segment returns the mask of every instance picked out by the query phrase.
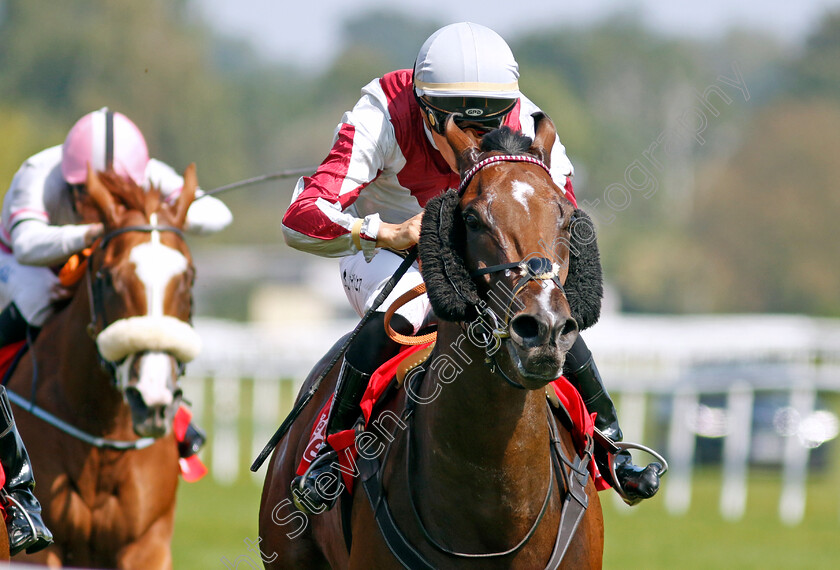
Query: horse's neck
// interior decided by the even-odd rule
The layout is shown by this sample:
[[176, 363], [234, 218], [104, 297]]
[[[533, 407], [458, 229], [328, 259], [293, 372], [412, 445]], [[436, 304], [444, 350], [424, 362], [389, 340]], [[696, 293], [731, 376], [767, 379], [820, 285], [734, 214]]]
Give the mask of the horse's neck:
[[[432, 402], [416, 405], [413, 443], [420, 473], [434, 480], [441, 473], [471, 481], [489, 495], [507, 499], [506, 504], [519, 504], [520, 500], [529, 502], [539, 494], [535, 489], [544, 488], [549, 476], [549, 435], [544, 391], [520, 390], [507, 384], [502, 377], [493, 374], [484, 362], [485, 352], [466, 339], [459, 327], [447, 324], [440, 327], [436, 350], [426, 367], [428, 371], [421, 390], [422, 397], [431, 398], [435, 392], [440, 392]], [[451, 366], [458, 373], [448, 385], [438, 381], [435, 370], [442, 371], [444, 366]]]
[[99, 356], [95, 343], [88, 334], [87, 327], [91, 320], [90, 305], [84, 283], [82, 283], [68, 306], [50, 320], [41, 335], [44, 343], [55, 348], [57, 369], [52, 371], [59, 386], [66, 404], [75, 409], [84, 409], [86, 418], [94, 424], [97, 417], [110, 424], [116, 415], [122, 412], [122, 399], [118, 392], [112, 387], [110, 379], [100, 366]]

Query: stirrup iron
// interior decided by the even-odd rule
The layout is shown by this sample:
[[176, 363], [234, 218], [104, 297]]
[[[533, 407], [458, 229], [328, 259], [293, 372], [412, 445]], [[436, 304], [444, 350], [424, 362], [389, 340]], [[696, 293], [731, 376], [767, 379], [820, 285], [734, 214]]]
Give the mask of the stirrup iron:
[[613, 487], [625, 503], [629, 505], [634, 504], [632, 500], [621, 486], [615, 470], [615, 455], [622, 451], [628, 451], [632, 449], [642, 451], [652, 456], [660, 465], [660, 469], [657, 470], [657, 476], [661, 478], [669, 469], [667, 460], [659, 453], [653, 449], [644, 445], [632, 442], [624, 441], [615, 441], [604, 434], [598, 427], [594, 428], [595, 439], [606, 449], [610, 471], [611, 478], [614, 484]]

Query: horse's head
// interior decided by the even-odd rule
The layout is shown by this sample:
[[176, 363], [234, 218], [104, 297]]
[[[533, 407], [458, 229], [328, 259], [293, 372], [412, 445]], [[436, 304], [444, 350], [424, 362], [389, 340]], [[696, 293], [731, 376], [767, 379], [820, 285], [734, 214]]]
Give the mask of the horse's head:
[[185, 224], [187, 210], [194, 199], [197, 184], [194, 165], [190, 165], [185, 172], [182, 192], [174, 203], [167, 203], [156, 188], [146, 191], [129, 180], [110, 173], [93, 174], [89, 169], [86, 194], [77, 200], [87, 202], [76, 206], [81, 211], [95, 211], [104, 225], [104, 236], [95, 245], [89, 261], [87, 284], [91, 320], [88, 331], [95, 340], [99, 355], [131, 409], [134, 431], [141, 436], [159, 437], [168, 434], [182, 396], [178, 381], [185, 363], [193, 359], [200, 350], [200, 339], [190, 325], [194, 271], [190, 253], [181, 232]]
[[432, 306], [439, 319], [479, 324], [467, 329], [486, 349], [491, 359], [525, 388], [538, 388], [561, 375], [566, 352], [576, 340], [579, 330], [594, 323], [599, 315], [602, 292], [600, 265], [592, 221], [570, 203], [548, 173], [551, 150], [555, 137], [555, 126], [545, 115], [536, 116], [536, 135], [534, 140], [504, 128], [479, 138], [458, 128], [450, 116], [445, 134], [457, 157], [462, 179], [460, 192], [448, 192], [428, 202], [424, 216], [420, 246], [423, 274]]

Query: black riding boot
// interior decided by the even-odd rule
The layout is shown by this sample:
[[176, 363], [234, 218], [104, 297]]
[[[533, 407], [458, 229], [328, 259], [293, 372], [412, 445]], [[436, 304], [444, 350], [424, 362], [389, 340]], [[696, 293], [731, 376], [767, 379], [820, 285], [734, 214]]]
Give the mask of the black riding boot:
[[9, 303], [0, 313], [0, 348], [26, 339], [27, 322], [21, 314], [15, 303]]
[[53, 543], [53, 536], [41, 517], [41, 507], [33, 492], [35, 482], [30, 461], [22, 440], [16, 428], [5, 387], [0, 386], [0, 460], [6, 475], [6, 481], [2, 491], [2, 500], [7, 513], [6, 523], [9, 537], [10, 551], [12, 556], [24, 549], [30, 554], [41, 550]]
[[[568, 355], [565, 369], [567, 378], [579, 391], [589, 412], [596, 412], [595, 427], [612, 440], [619, 442], [623, 440], [623, 435], [619, 425], [616, 410], [599, 374], [591, 353], [582, 338], [579, 336]], [[628, 504], [635, 504], [644, 499], [650, 498], [655, 495], [659, 487], [659, 473], [662, 466], [658, 463], [653, 463], [645, 467], [633, 465], [630, 451], [622, 450], [614, 455], [615, 471], [617, 482], [612, 480], [607, 450], [601, 446], [596, 446], [595, 457], [600, 473], [613, 485], [623, 490]]]
[[[384, 313], [375, 313], [364, 326], [345, 353], [335, 390], [335, 395], [328, 415], [326, 435], [330, 435], [351, 428], [361, 414], [360, 402], [372, 373], [383, 363], [398, 353], [399, 345], [388, 337], [384, 328]], [[336, 466], [338, 462], [337, 454], [325, 443], [318, 452], [312, 462], [315, 466], [304, 476], [296, 476], [292, 483], [293, 498], [297, 508], [309, 514], [319, 514], [333, 508], [340, 495], [338, 484], [329, 484], [329, 489], [322, 486], [332, 481], [340, 481], [340, 475]], [[391, 328], [402, 334], [413, 334], [413, 326], [402, 316], [395, 314], [391, 320]], [[315, 481], [327, 472], [333, 476], [321, 480], [321, 489]]]
[[179, 457], [185, 459], [197, 454], [206, 442], [206, 432], [191, 422], [188, 426], [183, 441], [178, 442]]

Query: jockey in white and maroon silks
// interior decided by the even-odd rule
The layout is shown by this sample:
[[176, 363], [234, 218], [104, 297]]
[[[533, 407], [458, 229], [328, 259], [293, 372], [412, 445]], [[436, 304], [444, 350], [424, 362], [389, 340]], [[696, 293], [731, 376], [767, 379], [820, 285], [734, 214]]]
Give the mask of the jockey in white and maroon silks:
[[[291, 247], [328, 257], [341, 257], [340, 269], [345, 291], [353, 308], [362, 317], [403, 259], [390, 250], [402, 251], [418, 243], [423, 209], [428, 200], [450, 189], [458, 189], [460, 181], [453, 152], [442, 133], [447, 115], [458, 112], [457, 125], [483, 132], [505, 125], [534, 138], [534, 114], [540, 110], [518, 90], [518, 66], [507, 43], [491, 29], [473, 23], [458, 23], [441, 28], [424, 42], [413, 69], [396, 71], [368, 83], [355, 107], [344, 115], [336, 130], [332, 150], [313, 176], [299, 179], [292, 202], [283, 219], [284, 238]], [[350, 428], [359, 414], [359, 403], [371, 374], [379, 364], [397, 353], [398, 346], [384, 334], [384, 312], [395, 299], [423, 281], [416, 263], [405, 275], [348, 348], [343, 361], [327, 426], [328, 434]], [[596, 426], [616, 441], [622, 438], [613, 405], [583, 340], [579, 338], [567, 357], [566, 374], [582, 394], [590, 412], [598, 412]], [[658, 490], [659, 477], [655, 469], [633, 466], [629, 451], [619, 454], [616, 472], [623, 489], [631, 496], [648, 499]], [[390, 322], [394, 329], [404, 334], [417, 332], [430, 312], [429, 299], [424, 295], [399, 308]], [[576, 206], [572, 185], [573, 168], [560, 141], [555, 139], [550, 161], [551, 177]], [[325, 466], [312, 468], [305, 480], [298, 476], [292, 485], [307, 495], [317, 513], [334, 505], [337, 497], [324, 497], [314, 483], [319, 475], [333, 468], [330, 461]]]
[[[0, 347], [25, 339], [27, 329], [39, 329], [54, 312], [54, 303], [70, 294], [61, 286], [55, 270], [71, 257], [93, 243], [103, 232], [102, 223], [84, 224], [75, 209], [74, 192], [83, 191], [89, 163], [94, 171], [103, 171], [110, 167], [118, 174], [146, 188], [152, 185], [160, 189], [165, 200], [176, 200], [184, 181], [169, 165], [149, 157], [145, 139], [135, 124], [122, 114], [104, 108], [85, 115], [72, 127], [64, 143], [44, 150], [26, 160], [15, 175], [4, 199], [0, 232], [0, 337]], [[5, 389], [0, 388], [0, 460], [7, 476], [4, 491], [14, 500], [6, 503], [8, 527], [12, 554], [25, 548], [30, 554], [47, 546], [53, 540], [40, 515], [40, 505], [32, 493], [34, 481], [28, 456], [15, 426]], [[189, 207], [186, 229], [194, 233], [209, 233], [221, 230], [231, 222], [233, 216], [222, 202], [212, 197], [206, 197]], [[204, 442], [204, 435], [198, 428], [190, 425], [185, 441], [178, 444], [182, 458], [194, 455]]]

